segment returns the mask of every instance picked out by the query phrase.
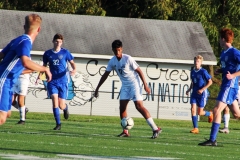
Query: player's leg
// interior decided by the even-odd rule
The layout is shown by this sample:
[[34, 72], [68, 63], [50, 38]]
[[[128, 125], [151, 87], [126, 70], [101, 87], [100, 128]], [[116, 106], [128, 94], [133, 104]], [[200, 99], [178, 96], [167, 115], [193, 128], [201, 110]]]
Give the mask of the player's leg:
[[234, 118], [239, 119], [240, 117], [240, 111], [239, 107], [238, 102], [236, 99], [235, 101], [233, 101], [232, 105], [229, 106], [229, 108], [231, 111], [234, 117]]
[[229, 110], [228, 106], [226, 106], [223, 112], [223, 116], [222, 119], [223, 117], [224, 128], [219, 130], [220, 133], [224, 133], [228, 134], [230, 132], [229, 129], [230, 114], [230, 110]]
[[68, 84], [66, 83], [64, 83], [58, 86], [58, 101], [59, 107], [62, 111], [63, 110], [65, 120], [66, 119], [70, 118], [69, 117], [69, 111], [67, 103], [66, 105], [66, 100], [68, 93]]
[[193, 129], [189, 132], [191, 133], [198, 134], [199, 133], [198, 124], [197, 108], [197, 107], [196, 103], [191, 103], [191, 109], [192, 119]]
[[19, 110], [19, 106], [17, 100], [17, 94], [13, 94], [12, 101], [12, 106], [18, 110]]
[[[217, 102], [213, 110], [213, 121], [211, 129], [210, 136], [209, 140], [206, 141], [202, 143], [199, 143], [199, 145], [206, 146], [216, 146], [217, 144], [216, 140], [217, 136], [221, 121], [221, 113], [226, 107], [227, 103], [231, 104], [234, 103], [232, 102], [237, 103], [236, 98], [237, 92], [238, 90], [234, 88], [227, 87], [225, 88], [221, 88], [221, 89], [217, 98]], [[240, 113], [238, 108], [238, 112], [236, 113]], [[234, 107], [233, 110], [235, 110]]]
[[207, 96], [203, 97], [202, 97], [197, 100], [197, 106], [199, 106], [198, 109], [198, 115], [201, 116], [207, 116], [208, 117], [208, 121], [210, 124], [213, 120], [213, 115], [212, 111], [205, 111], [204, 108], [206, 106], [207, 100]]
[[60, 114], [59, 107], [58, 94], [58, 90], [57, 85], [53, 82], [52, 81], [48, 83], [47, 87], [48, 93], [50, 96], [52, 100], [52, 105], [53, 113], [56, 123], [56, 127], [52, 128], [55, 130], [60, 130], [61, 128]]
[[[122, 119], [126, 117], [127, 117], [127, 106], [129, 102], [129, 100], [127, 100], [121, 99], [121, 97], [122, 91], [120, 94], [120, 104], [119, 108], [120, 114], [120, 119]], [[119, 137], [129, 137], [130, 135], [128, 130], [123, 128], [122, 134], [121, 132], [118, 136]], [[123, 99], [123, 94], [122, 97]]]
[[20, 121], [16, 124], [25, 124], [26, 117], [26, 113], [25, 100], [25, 95], [18, 95], [17, 99], [18, 98], [19, 111], [20, 117]]

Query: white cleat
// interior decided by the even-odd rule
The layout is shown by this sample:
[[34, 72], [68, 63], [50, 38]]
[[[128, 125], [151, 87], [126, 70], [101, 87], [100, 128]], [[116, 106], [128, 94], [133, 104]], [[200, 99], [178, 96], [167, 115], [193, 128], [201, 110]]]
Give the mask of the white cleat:
[[219, 130], [220, 133], [224, 133], [229, 134], [229, 132], [230, 132], [228, 128], [224, 128]]

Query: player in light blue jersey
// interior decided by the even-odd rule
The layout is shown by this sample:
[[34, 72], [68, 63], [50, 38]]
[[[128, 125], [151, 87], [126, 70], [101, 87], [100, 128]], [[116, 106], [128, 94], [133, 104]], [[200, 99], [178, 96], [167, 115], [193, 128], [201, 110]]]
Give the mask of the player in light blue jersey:
[[[197, 134], [199, 133], [198, 124], [198, 116], [196, 115], [204, 116], [208, 116], [208, 122], [211, 123], [213, 119], [213, 115], [212, 112], [206, 111], [204, 111], [204, 108], [206, 104], [209, 93], [207, 89], [212, 83], [211, 77], [207, 71], [203, 68], [201, 67], [203, 59], [204, 58], [200, 55], [194, 57], [194, 65], [195, 65], [194, 69], [190, 72], [192, 82], [191, 83], [190, 87], [186, 92], [187, 96], [192, 89], [191, 98], [190, 96], [191, 109], [192, 117], [193, 129], [189, 132], [192, 133]], [[198, 106], [198, 111], [197, 109]]]
[[[115, 56], [114, 56], [109, 60], [108, 65], [105, 72], [101, 78], [96, 88], [94, 95], [96, 98], [98, 95], [98, 91], [100, 87], [105, 81], [108, 77], [111, 71], [114, 70], [118, 75], [122, 83], [122, 85], [120, 95], [120, 118], [122, 119], [126, 117], [127, 117], [127, 106], [130, 100], [134, 100], [135, 107], [142, 115], [146, 120], [146, 121], [151, 128], [153, 132], [152, 137], [150, 138], [154, 139], [157, 138], [162, 131], [162, 129], [156, 125], [148, 110], [144, 107], [143, 102], [142, 91], [142, 87], [140, 81], [142, 81], [145, 90], [148, 94], [150, 93], [150, 89], [148, 86], [142, 71], [139, 66], [133, 58], [129, 55], [122, 53], [123, 49], [122, 46], [122, 42], [119, 40], [115, 40], [112, 44], [112, 51], [113, 51]], [[117, 136], [121, 137], [129, 137], [130, 135], [127, 129], [123, 128], [123, 132]]]
[[219, 70], [215, 71], [217, 73], [222, 73], [222, 82], [221, 86], [220, 91], [217, 98], [217, 102], [214, 108], [213, 113], [214, 116], [209, 140], [205, 141], [206, 142], [199, 143], [199, 145], [206, 146], [217, 146], [217, 142], [216, 140], [221, 121], [221, 113], [225, 108], [228, 105], [230, 109], [235, 117], [235, 118], [239, 118], [240, 116], [240, 112], [237, 99], [238, 89], [238, 77], [235, 77], [240, 75], [240, 72], [236, 72], [239, 70], [240, 60], [240, 51], [233, 47], [232, 48], [232, 43], [234, 38], [234, 34], [232, 30], [225, 28], [220, 30], [219, 35], [220, 33], [220, 45], [223, 49], [220, 59], [221, 67]]
[[25, 34], [22, 35], [12, 40], [0, 53], [0, 59], [2, 60], [0, 64], [0, 125], [2, 125], [11, 114], [11, 110], [12, 96], [13, 94], [11, 89], [19, 76], [23, 71], [25, 67], [28, 70], [46, 72], [50, 82], [51, 78], [51, 74], [48, 68], [39, 65], [30, 60], [30, 52], [32, 48], [32, 44], [40, 31], [41, 25], [42, 20], [40, 16], [36, 14], [31, 14], [25, 17], [25, 24], [24, 26]]
[[43, 59], [43, 65], [45, 66], [49, 65], [50, 70], [52, 74], [52, 81], [47, 84], [47, 87], [48, 93], [51, 97], [53, 105], [53, 113], [55, 118], [56, 124], [56, 128], [55, 126], [54, 130], [59, 130], [61, 129], [61, 125], [59, 108], [63, 110], [65, 119], [68, 119], [69, 115], [67, 103], [66, 105], [65, 100], [67, 98], [68, 88], [68, 77], [69, 71], [67, 67], [67, 63], [69, 62], [72, 68], [70, 72], [71, 75], [74, 75], [76, 72], [76, 66], [73, 60], [74, 59], [72, 55], [67, 49], [61, 48], [63, 41], [63, 36], [60, 34], [56, 34], [53, 38], [53, 49], [48, 50], [44, 52]]

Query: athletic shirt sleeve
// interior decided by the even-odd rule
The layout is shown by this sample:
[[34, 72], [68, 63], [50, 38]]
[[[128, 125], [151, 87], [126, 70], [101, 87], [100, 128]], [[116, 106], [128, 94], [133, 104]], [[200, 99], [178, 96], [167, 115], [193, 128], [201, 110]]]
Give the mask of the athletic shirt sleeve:
[[111, 72], [113, 69], [113, 61], [114, 57], [112, 57], [109, 61], [107, 65], [106, 71]]
[[234, 49], [233, 55], [234, 53], [234, 58], [238, 63], [239, 65], [240, 63], [240, 51], [236, 49]]
[[12, 40], [6, 47], [5, 46], [1, 52], [5, 55], [9, 52], [10, 48], [13, 43], [14, 40]]
[[129, 62], [133, 70], [136, 70], [139, 66], [134, 59], [130, 56], [129, 57]]
[[208, 71], [204, 69], [203, 72], [203, 77], [206, 82], [206, 84], [208, 80], [211, 79], [211, 75], [207, 72]]
[[48, 59], [47, 52], [46, 50], [43, 55], [43, 64], [47, 64], [48, 63]]
[[66, 49], [67, 55], [66, 57], [67, 61], [70, 61], [74, 59], [74, 58], [68, 49], [67, 51]]
[[29, 39], [26, 39], [24, 40], [18, 44], [16, 48], [15, 49], [16, 53], [18, 57], [25, 56], [30, 57], [30, 53], [32, 48], [32, 45]]

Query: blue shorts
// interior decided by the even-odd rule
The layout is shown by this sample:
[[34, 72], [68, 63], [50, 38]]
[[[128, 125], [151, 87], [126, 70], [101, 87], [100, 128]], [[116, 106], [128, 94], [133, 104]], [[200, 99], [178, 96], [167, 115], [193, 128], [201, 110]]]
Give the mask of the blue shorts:
[[237, 99], [238, 92], [238, 88], [224, 87], [225, 88], [221, 88], [217, 98], [217, 100], [225, 103], [230, 105], [234, 102], [233, 101]]
[[[0, 87], [0, 111], [9, 112], [7, 111], [11, 110], [12, 99], [13, 93], [11, 87], [12, 89], [13, 84], [10, 84], [12, 83], [8, 80], [5, 80]], [[4, 80], [0, 79], [1, 82]]]
[[51, 96], [53, 94], [58, 94], [58, 97], [64, 99], [66, 99], [68, 94], [68, 84], [66, 83], [55, 83], [50, 81], [50, 83], [49, 81], [47, 85], [48, 95]]
[[208, 97], [202, 97], [204, 96], [200, 97], [192, 97], [191, 95], [190, 100], [190, 104], [196, 104], [198, 108], [199, 106], [201, 108], [205, 107], [206, 103], [207, 103]]

